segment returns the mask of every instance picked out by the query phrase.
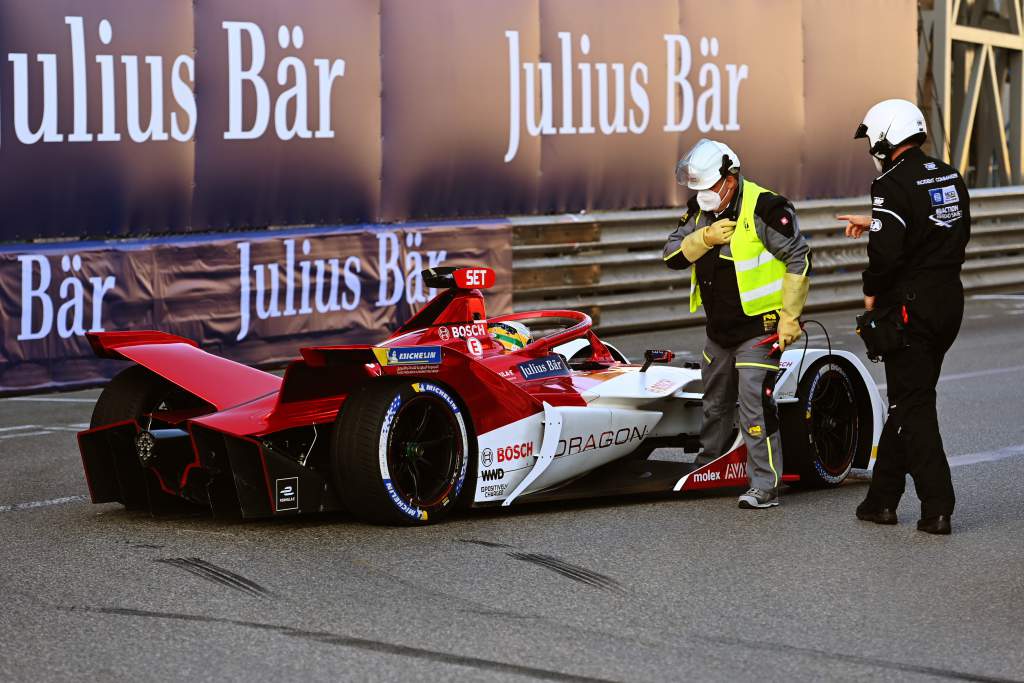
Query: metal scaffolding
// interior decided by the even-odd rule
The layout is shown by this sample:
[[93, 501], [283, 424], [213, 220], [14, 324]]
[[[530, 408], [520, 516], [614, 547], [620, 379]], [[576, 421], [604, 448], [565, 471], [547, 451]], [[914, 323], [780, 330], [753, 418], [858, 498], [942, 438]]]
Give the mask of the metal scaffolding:
[[970, 186], [1016, 185], [1023, 183], [1024, 141], [1024, 30], [1022, 0], [920, 0], [919, 53], [919, 98], [929, 120], [933, 152], [959, 169]]

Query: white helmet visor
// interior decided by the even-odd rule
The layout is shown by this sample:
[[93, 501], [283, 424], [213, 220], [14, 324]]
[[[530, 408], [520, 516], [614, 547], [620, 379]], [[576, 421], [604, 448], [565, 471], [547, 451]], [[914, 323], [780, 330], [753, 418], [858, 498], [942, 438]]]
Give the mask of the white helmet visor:
[[676, 165], [676, 182], [693, 190], [705, 190], [711, 188], [722, 178], [731, 173], [737, 172], [739, 168], [739, 161], [735, 154], [726, 145], [707, 139], [701, 139]]

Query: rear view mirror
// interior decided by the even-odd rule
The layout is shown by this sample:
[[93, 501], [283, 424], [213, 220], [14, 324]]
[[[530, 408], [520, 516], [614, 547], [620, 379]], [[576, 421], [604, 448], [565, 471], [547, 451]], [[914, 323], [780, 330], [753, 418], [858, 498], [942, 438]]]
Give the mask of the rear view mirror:
[[674, 360], [675, 355], [673, 351], [669, 350], [645, 350], [644, 355], [645, 362], [640, 372], [646, 372], [653, 363], [666, 364]]

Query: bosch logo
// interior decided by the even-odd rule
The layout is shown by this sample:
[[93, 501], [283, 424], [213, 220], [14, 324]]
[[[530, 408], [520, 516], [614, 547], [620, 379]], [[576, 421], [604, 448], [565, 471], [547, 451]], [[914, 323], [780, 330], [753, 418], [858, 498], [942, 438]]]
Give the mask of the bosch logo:
[[490, 467], [493, 463], [493, 451], [489, 448], [485, 448], [481, 453], [481, 461], [484, 467]]
[[497, 449], [497, 462], [511, 462], [520, 459], [533, 456], [533, 442], [522, 443]]
[[476, 322], [470, 324], [443, 326], [438, 329], [438, 334], [440, 339], [445, 340], [452, 338], [487, 337], [487, 325], [483, 322]]
[[482, 481], [495, 481], [503, 479], [505, 473], [504, 470], [499, 468], [499, 469], [490, 470], [486, 470], [482, 471], [480, 476]]

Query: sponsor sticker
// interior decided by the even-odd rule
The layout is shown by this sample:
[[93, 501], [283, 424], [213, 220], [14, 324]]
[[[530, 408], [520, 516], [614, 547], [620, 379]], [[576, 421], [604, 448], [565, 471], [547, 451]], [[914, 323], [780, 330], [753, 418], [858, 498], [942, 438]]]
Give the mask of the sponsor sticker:
[[486, 481], [492, 481], [499, 480], [503, 479], [505, 474], [504, 470], [499, 468], [500, 469], [483, 470], [480, 475], [481, 480]]
[[747, 471], [745, 462], [738, 463], [728, 463], [723, 478], [728, 480], [735, 479], [740, 479], [744, 480], [747, 479]]
[[762, 427], [759, 425], [751, 425], [748, 429], [748, 433], [752, 436], [760, 436], [762, 433]]
[[883, 206], [884, 204], [884, 198], [882, 197], [873, 197], [872, 200], [874, 206]]
[[484, 467], [487, 468], [491, 467], [493, 463], [494, 454], [491, 448], [484, 448], [481, 453], [481, 461]]
[[466, 340], [467, 349], [470, 354], [476, 357], [481, 357], [483, 354], [483, 346], [478, 338], [473, 337]]
[[660, 393], [671, 388], [675, 385], [675, 382], [666, 378], [664, 378], [644, 388], [648, 393]]
[[576, 436], [560, 440], [554, 457], [572, 455], [605, 448], [643, 441], [648, 435], [648, 428], [645, 424], [642, 428], [636, 427], [624, 427], [615, 431], [605, 431], [598, 434], [592, 434]]
[[441, 340], [446, 341], [453, 338], [487, 337], [487, 323], [484, 321], [458, 325], [444, 325], [437, 328], [438, 335]]
[[440, 346], [418, 346], [416, 347], [373, 347], [373, 352], [381, 366], [422, 365], [439, 365], [442, 360], [442, 352]]
[[496, 453], [498, 463], [507, 462], [512, 462], [516, 460], [532, 457], [534, 450], [534, 446], [533, 441], [497, 448]]
[[520, 363], [517, 368], [524, 379], [529, 380], [540, 379], [561, 376], [566, 376], [570, 374], [570, 370], [561, 356], [557, 354], [552, 354], [545, 357]]
[[933, 171], [937, 170], [937, 164], [934, 162], [927, 162], [923, 164], [924, 169], [929, 171]]
[[869, 228], [870, 232], [879, 232], [882, 228], [882, 224], [880, 219], [872, 219]]
[[508, 483], [502, 483], [498, 484], [487, 485], [480, 488], [480, 493], [487, 498], [493, 498], [503, 496], [509, 485]]
[[719, 471], [706, 471], [704, 472], [699, 472], [694, 474], [692, 478], [696, 482], [706, 482], [720, 480], [723, 474]]
[[929, 194], [932, 207], [938, 207], [959, 202], [959, 197], [957, 189], [954, 185], [948, 185], [946, 186], [933, 188], [929, 190]]
[[276, 495], [276, 511], [298, 510], [298, 477], [290, 477], [276, 479], [275, 487]]

